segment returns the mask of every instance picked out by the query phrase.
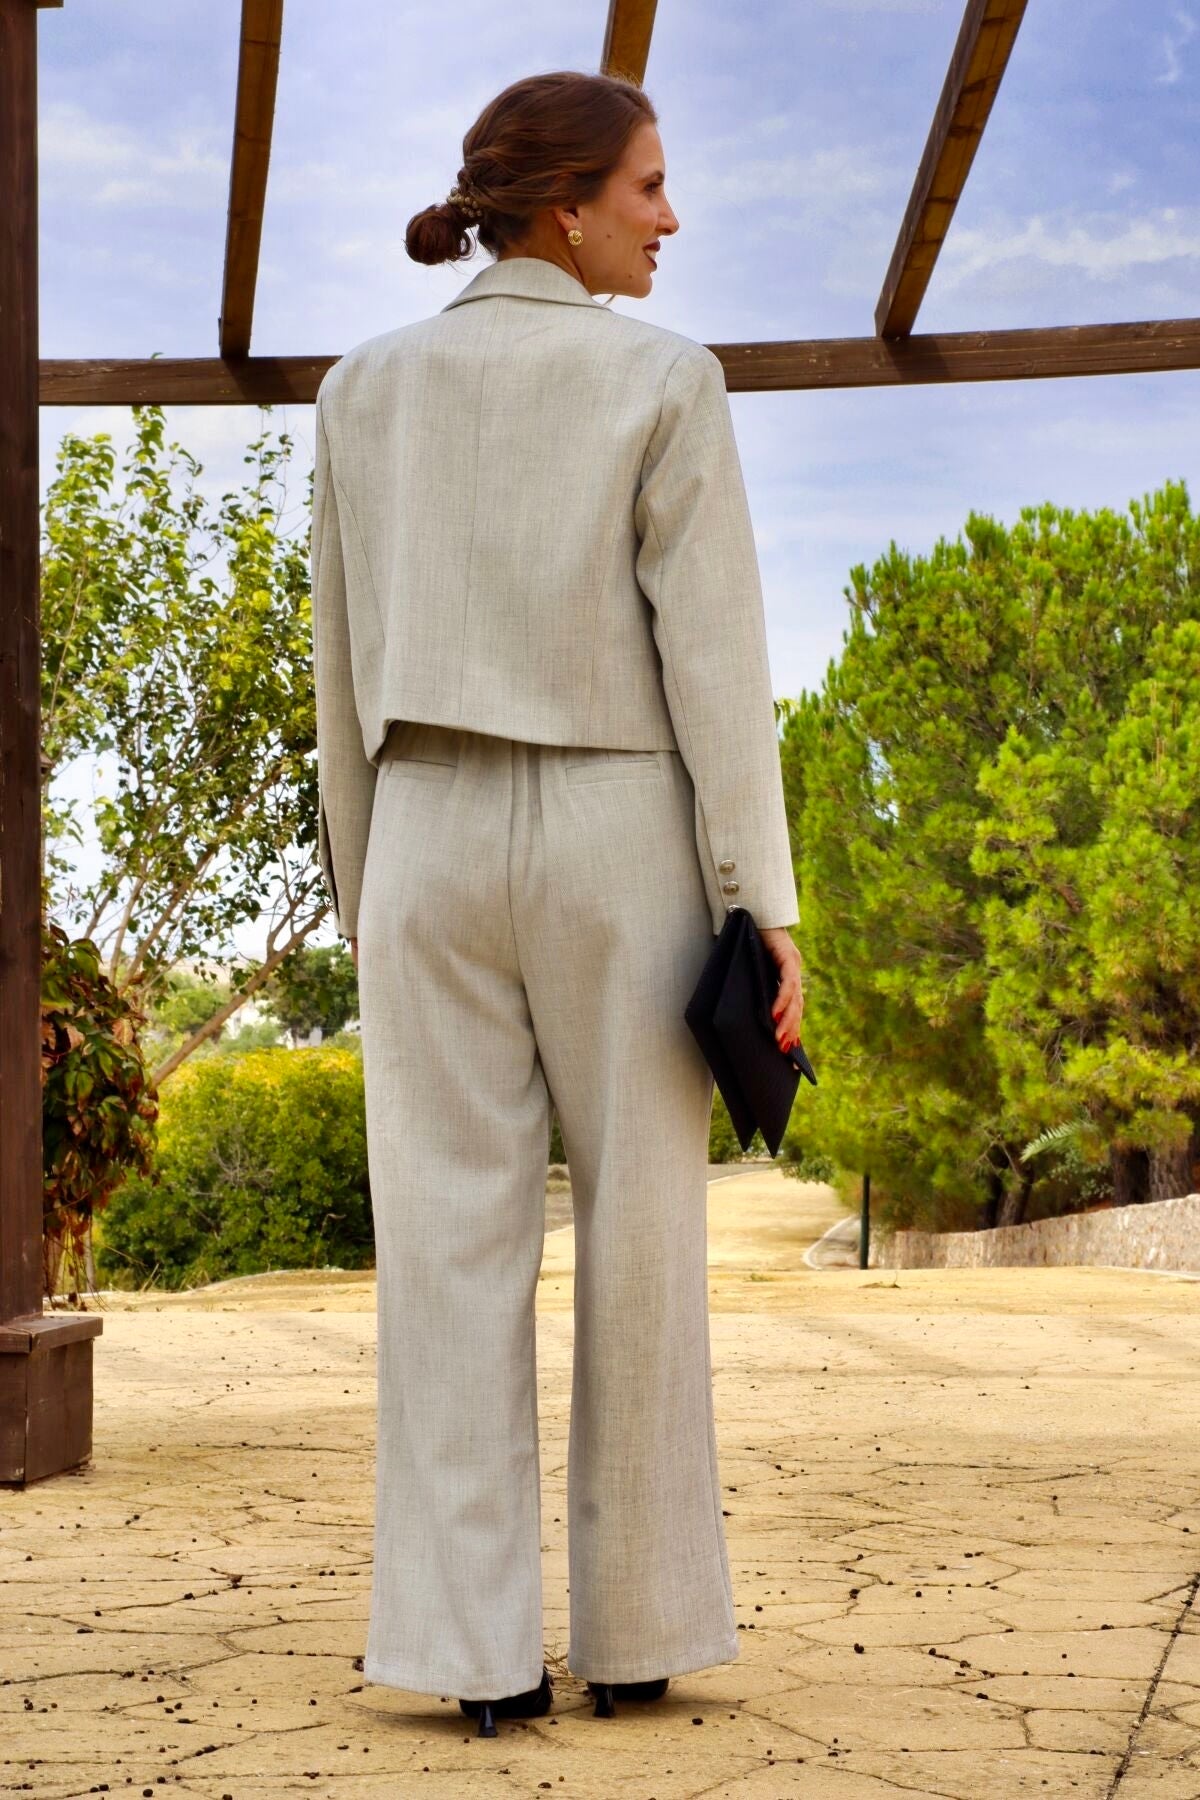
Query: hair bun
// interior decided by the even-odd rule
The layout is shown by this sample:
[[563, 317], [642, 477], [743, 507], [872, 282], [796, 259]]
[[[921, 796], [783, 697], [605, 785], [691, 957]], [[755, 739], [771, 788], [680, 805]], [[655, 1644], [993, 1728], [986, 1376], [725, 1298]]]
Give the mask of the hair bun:
[[446, 200], [429, 205], [409, 220], [406, 232], [406, 247], [409, 255], [416, 261], [429, 265], [460, 260], [471, 253], [471, 239], [468, 232], [469, 220], [449, 195]]

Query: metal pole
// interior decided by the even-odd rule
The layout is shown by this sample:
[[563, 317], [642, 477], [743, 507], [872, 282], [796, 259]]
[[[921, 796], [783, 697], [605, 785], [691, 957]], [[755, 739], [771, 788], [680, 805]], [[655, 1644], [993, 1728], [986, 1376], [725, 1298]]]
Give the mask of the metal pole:
[[859, 1266], [862, 1270], [868, 1268], [870, 1228], [870, 1175], [865, 1171], [862, 1178], [862, 1193], [860, 1223]]

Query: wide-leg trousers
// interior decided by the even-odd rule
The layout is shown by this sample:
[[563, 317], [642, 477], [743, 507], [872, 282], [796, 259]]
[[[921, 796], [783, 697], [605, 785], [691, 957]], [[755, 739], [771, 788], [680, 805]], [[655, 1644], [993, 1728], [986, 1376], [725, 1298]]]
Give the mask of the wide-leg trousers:
[[557, 1111], [571, 1179], [576, 1236], [573, 1361], [567, 1473], [570, 1671], [587, 1680], [625, 1681], [676, 1674], [737, 1658], [738, 1642], [723, 1525], [713, 1408], [706, 1261], [707, 1158], [713, 1079], [682, 1012], [715, 938], [695, 841], [693, 785], [679, 752], [555, 746], [404, 720], [392, 726], [380, 760], [359, 915], [359, 979], [369, 1164], [377, 1257], [378, 1363], [374, 1561], [364, 1673], [368, 1681], [459, 1698], [493, 1698], [537, 1687], [543, 1667], [540, 1479], [534, 1304], [543, 1246], [551, 1105]]

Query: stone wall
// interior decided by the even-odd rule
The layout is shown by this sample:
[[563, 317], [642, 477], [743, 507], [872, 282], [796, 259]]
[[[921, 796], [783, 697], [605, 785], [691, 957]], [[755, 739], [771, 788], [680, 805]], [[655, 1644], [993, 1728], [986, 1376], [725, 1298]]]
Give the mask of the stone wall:
[[1008, 1266], [1084, 1265], [1200, 1272], [1200, 1193], [1151, 1203], [1106, 1208], [990, 1230], [938, 1233], [903, 1230], [888, 1235], [871, 1233], [869, 1266], [898, 1268]]

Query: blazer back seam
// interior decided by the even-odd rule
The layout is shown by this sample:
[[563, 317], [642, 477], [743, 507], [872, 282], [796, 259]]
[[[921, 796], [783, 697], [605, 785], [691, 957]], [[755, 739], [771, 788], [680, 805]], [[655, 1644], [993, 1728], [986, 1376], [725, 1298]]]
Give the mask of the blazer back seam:
[[482, 358], [479, 389], [479, 403], [476, 409], [476, 434], [474, 450], [474, 475], [470, 539], [468, 544], [466, 590], [464, 599], [457, 707], [457, 717], [462, 721], [466, 670], [466, 657], [469, 625], [471, 616], [474, 579], [474, 558], [479, 489], [484, 401], [491, 350], [500, 308], [494, 307]]

